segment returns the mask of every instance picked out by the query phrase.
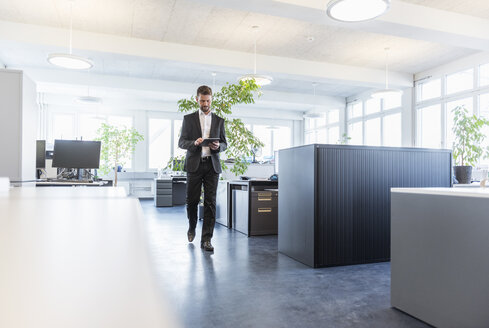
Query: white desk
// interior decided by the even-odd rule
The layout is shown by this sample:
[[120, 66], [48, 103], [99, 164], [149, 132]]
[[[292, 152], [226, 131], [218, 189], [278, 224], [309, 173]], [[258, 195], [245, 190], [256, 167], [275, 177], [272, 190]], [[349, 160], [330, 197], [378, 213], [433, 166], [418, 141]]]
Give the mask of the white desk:
[[489, 262], [488, 258], [489, 242], [489, 188], [418, 188], [408, 189], [392, 188], [391, 196], [391, 305], [436, 327], [489, 327]]
[[143, 223], [143, 215], [138, 199], [126, 198], [123, 189], [106, 187], [96, 188], [27, 188], [13, 188], [7, 193], [0, 193], [0, 327], [80, 328], [95, 327], [179, 327], [167, 303], [162, 300], [151, 269]]

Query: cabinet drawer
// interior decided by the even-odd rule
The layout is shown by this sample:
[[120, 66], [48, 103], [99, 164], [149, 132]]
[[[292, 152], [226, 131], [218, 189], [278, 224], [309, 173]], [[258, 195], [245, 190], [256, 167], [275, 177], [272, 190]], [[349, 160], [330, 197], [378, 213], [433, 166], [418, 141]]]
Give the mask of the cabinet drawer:
[[170, 195], [157, 195], [155, 198], [155, 206], [159, 207], [160, 206], [172, 206], [172, 196]]
[[172, 188], [172, 182], [170, 181], [158, 181], [156, 184], [156, 188], [159, 189], [165, 189]]
[[157, 189], [156, 191], [156, 195], [172, 195], [172, 189]]

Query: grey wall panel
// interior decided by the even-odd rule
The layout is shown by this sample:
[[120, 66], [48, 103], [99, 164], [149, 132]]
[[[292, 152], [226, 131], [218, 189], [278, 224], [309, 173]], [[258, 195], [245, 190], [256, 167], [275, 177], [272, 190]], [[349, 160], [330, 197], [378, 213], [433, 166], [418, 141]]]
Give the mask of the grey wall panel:
[[279, 168], [279, 194], [278, 201], [279, 205], [278, 216], [278, 247], [279, 251], [297, 260], [310, 266], [314, 266], [314, 248], [315, 192], [315, 158], [315, 149], [314, 145], [308, 145], [303, 147], [281, 150], [279, 152], [280, 163]]

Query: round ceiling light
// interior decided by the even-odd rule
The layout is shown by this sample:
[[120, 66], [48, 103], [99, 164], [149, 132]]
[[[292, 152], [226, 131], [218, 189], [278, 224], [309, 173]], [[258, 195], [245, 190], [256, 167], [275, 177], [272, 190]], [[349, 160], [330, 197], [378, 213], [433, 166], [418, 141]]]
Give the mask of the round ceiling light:
[[380, 16], [388, 10], [390, 5], [390, 0], [332, 0], [327, 7], [327, 14], [333, 19], [344, 22], [358, 22], [370, 20]]
[[256, 84], [260, 86], [264, 86], [270, 84], [273, 80], [273, 78], [269, 76], [265, 75], [253, 74], [246, 74], [239, 78], [240, 81], [243, 81], [254, 80]]
[[387, 98], [395, 96], [399, 96], [403, 94], [403, 91], [398, 89], [394, 89], [390, 88], [391, 89], [384, 89], [376, 91], [371, 94], [371, 97], [379, 99], [383, 98]]
[[89, 69], [93, 67], [93, 62], [88, 59], [83, 57], [70, 54], [56, 53], [52, 53], [54, 54], [49, 54], [47, 58], [48, 62], [56, 66], [69, 69], [82, 70]]

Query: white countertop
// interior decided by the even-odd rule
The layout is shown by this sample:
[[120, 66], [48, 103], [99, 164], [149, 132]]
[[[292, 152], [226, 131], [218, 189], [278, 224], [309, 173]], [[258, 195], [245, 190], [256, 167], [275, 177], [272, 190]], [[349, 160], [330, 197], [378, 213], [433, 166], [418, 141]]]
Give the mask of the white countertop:
[[27, 327], [56, 328], [116, 327], [120, 328], [147, 327], [179, 327], [167, 302], [163, 298], [156, 282], [149, 257], [141, 207], [137, 199], [125, 197], [124, 189], [106, 187], [74, 188], [44, 187], [40, 188], [14, 188], [0, 194], [0, 327], [29, 328]]
[[425, 194], [436, 195], [457, 196], [468, 197], [489, 198], [489, 188], [482, 188], [477, 188], [391, 188], [391, 192], [396, 193], [402, 193]]

